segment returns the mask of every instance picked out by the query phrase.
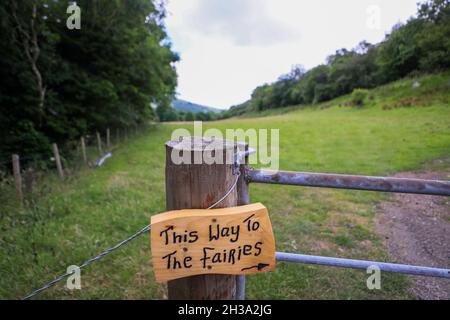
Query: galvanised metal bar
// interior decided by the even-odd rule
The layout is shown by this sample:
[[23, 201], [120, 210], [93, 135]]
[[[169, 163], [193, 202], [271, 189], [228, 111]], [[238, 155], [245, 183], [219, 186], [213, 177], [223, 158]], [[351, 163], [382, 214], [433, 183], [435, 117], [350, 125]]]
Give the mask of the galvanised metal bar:
[[[247, 205], [250, 203], [249, 194], [248, 184], [245, 178], [245, 172], [248, 161], [248, 156], [256, 151], [248, 148], [248, 144], [242, 143], [239, 145], [245, 149], [240, 151], [238, 155], [237, 162], [240, 175], [237, 185], [237, 198], [238, 196], [237, 204], [238, 206]], [[236, 277], [236, 300], [245, 300], [245, 293], [246, 279], [245, 275], [240, 275]]]
[[375, 191], [403, 193], [424, 194], [444, 196], [450, 196], [450, 181], [429, 180], [396, 178], [334, 174], [281, 171], [264, 170], [254, 169], [248, 169], [246, 173], [246, 177], [249, 182], [271, 184], [292, 185], [312, 187], [347, 189]]
[[443, 269], [408, 265], [387, 263], [371, 261], [347, 259], [316, 256], [298, 254], [284, 253], [276, 252], [276, 261], [292, 262], [305, 264], [309, 264], [329, 266], [340, 267], [344, 268], [365, 269], [372, 266], [377, 266], [381, 271], [398, 273], [414, 275], [445, 278], [450, 279], [450, 269]]

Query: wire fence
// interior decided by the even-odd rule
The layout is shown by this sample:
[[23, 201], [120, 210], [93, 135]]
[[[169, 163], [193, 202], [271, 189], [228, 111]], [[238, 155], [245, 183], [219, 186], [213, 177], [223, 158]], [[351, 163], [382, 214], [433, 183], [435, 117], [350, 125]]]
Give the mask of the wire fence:
[[[449, 195], [450, 182], [438, 181], [417, 180], [411, 181], [407, 179], [393, 179], [377, 177], [350, 176], [317, 174], [294, 172], [279, 172], [277, 177], [255, 170], [246, 169], [245, 171], [247, 182], [252, 182], [276, 184], [285, 184], [305, 186], [312, 186], [353, 189], [380, 191], [379, 180], [390, 182], [382, 187], [396, 186], [394, 192], [437, 194], [443, 196]], [[277, 252], [276, 257], [277, 262], [288, 262], [346, 268], [365, 269], [372, 267], [378, 267], [380, 271], [450, 279], [450, 269], [398, 264], [375, 261], [348, 259]], [[103, 258], [133, 240], [151, 230], [151, 226], [147, 225], [141, 230], [114, 246], [109, 248], [80, 265], [77, 269], [82, 269]], [[243, 156], [249, 155], [244, 152], [236, 154], [232, 173], [237, 177], [225, 194], [206, 209], [212, 209], [225, 200], [236, 187], [240, 176], [239, 168], [240, 164], [239, 159]], [[76, 269], [61, 275], [23, 298], [26, 300], [34, 297], [75, 273]], [[237, 292], [237, 297], [243, 297], [243, 292]], [[244, 290], [243, 286], [238, 286], [238, 290]], [[358, 182], [354, 185], [352, 184], [354, 179]], [[411, 182], [416, 189], [411, 189]]]
[[[71, 141], [66, 143], [63, 148], [58, 148], [58, 145], [53, 144], [53, 153], [51, 149], [47, 154], [39, 154], [33, 155], [21, 154], [13, 155], [7, 160], [0, 161], [0, 193], [5, 195], [5, 200], [0, 194], [0, 200], [2, 200], [10, 206], [17, 205], [21, 208], [33, 199], [36, 192], [42, 195], [42, 190], [46, 189], [46, 178], [55, 174], [55, 171], [61, 179], [69, 179], [72, 175], [83, 167], [96, 168], [101, 167], [107, 159], [111, 157], [113, 152], [122, 142], [126, 142], [128, 138], [137, 135], [154, 126], [153, 123], [130, 128], [117, 128], [113, 130], [107, 129], [103, 133], [98, 132], [82, 136], [78, 141]], [[15, 189], [16, 197], [11, 199], [10, 193]]]
[[[86, 261], [78, 267], [80, 270], [84, 268], [101, 259], [107, 255], [118, 249], [129, 242], [143, 234], [150, 231], [150, 224], [138, 232], [114, 246], [105, 250], [93, 258]], [[28, 295], [23, 298], [24, 301], [30, 299], [56, 284], [57, 283], [74, 274], [78, 270], [74, 269], [73, 271], [64, 274], [58, 277], [46, 284], [42, 287], [34, 291]]]
[[[107, 255], [113, 252], [134, 239], [150, 231], [151, 227], [149, 224], [142, 229], [138, 232], [114, 246], [105, 250], [93, 258], [86, 261], [77, 268], [80, 270], [101, 259]], [[50, 288], [57, 283], [61, 281], [74, 274], [78, 269], [75, 269], [56, 278], [23, 298], [24, 301], [30, 299], [44, 291]], [[240, 176], [240, 172], [236, 172], [236, 176], [235, 180], [226, 193], [219, 199], [207, 208], [207, 210], [212, 209], [218, 205], [228, 197], [231, 192], [235, 189]]]
[[[278, 252], [276, 254], [276, 261], [281, 262], [288, 262], [346, 268], [361, 269], [365, 269], [376, 266], [381, 271], [431, 277], [437, 277], [450, 279], [450, 269], [435, 268], [402, 264], [397, 264], [375, 261], [348, 259], [329, 257], [317, 256]], [[123, 246], [134, 239], [150, 231], [152, 226], [148, 225], [138, 232], [114, 246], [107, 249], [93, 258], [86, 261], [78, 267], [80, 270], [99, 260]], [[75, 273], [76, 269], [71, 272], [66, 273], [56, 278], [42, 287], [34, 291], [22, 299], [26, 300], [30, 299]], [[236, 179], [225, 194], [206, 209], [212, 209], [225, 200], [236, 187], [240, 176], [240, 171], [235, 171]], [[237, 296], [244, 296], [238, 292]], [[239, 290], [243, 290], [242, 286]]]

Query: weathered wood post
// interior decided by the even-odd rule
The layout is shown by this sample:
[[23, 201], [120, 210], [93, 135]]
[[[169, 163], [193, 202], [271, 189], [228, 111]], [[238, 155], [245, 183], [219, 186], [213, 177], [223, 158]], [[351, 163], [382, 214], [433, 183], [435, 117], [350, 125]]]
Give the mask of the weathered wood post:
[[110, 147], [110, 130], [111, 129], [107, 128], [106, 133], [106, 146], [108, 150]]
[[22, 180], [20, 169], [20, 164], [19, 155], [13, 153], [12, 157], [13, 171], [15, 183], [16, 192], [18, 199], [22, 205], [23, 202]]
[[101, 155], [103, 154], [102, 145], [101, 137], [99, 132], [97, 130], [96, 134], [97, 142], [97, 146], [99, 154]]
[[56, 143], [53, 143], [53, 148], [54, 156], [58, 173], [59, 177], [62, 179], [64, 178], [64, 174], [63, 170], [59, 153], [58, 147]]
[[85, 141], [84, 137], [81, 137], [81, 145], [83, 160], [85, 164], [88, 164], [87, 156], [86, 152], [86, 148]]
[[[236, 149], [235, 144], [227, 140], [196, 137], [188, 137], [178, 141], [170, 141], [166, 143], [166, 206], [168, 210], [186, 209], [190, 208], [205, 209], [212, 205], [227, 193], [235, 181], [236, 177], [233, 173], [233, 159]], [[186, 299], [197, 300], [207, 300], [236, 299], [236, 291], [237, 277], [232, 275], [202, 275], [168, 281], [168, 298], [174, 300]], [[214, 208], [237, 206], [237, 192], [235, 188], [222, 202]], [[206, 151], [216, 159], [221, 158], [223, 163], [206, 164], [201, 158], [207, 145], [210, 151]], [[179, 164], [180, 156], [189, 163]]]

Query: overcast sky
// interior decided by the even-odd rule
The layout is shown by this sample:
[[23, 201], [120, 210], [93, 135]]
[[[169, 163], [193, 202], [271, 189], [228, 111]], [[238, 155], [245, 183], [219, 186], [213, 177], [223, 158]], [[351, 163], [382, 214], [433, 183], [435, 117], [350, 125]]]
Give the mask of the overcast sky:
[[374, 43], [381, 41], [394, 24], [405, 21], [416, 12], [416, 3], [420, 0], [233, 0], [168, 0], [166, 26], [173, 45], [173, 49], [180, 54], [181, 60], [177, 65], [178, 79], [178, 97], [193, 102], [219, 108], [226, 108], [246, 101], [257, 86], [274, 81], [281, 75], [289, 72], [293, 65], [300, 64], [308, 69], [325, 62], [326, 57], [340, 48], [354, 48], [362, 39]]

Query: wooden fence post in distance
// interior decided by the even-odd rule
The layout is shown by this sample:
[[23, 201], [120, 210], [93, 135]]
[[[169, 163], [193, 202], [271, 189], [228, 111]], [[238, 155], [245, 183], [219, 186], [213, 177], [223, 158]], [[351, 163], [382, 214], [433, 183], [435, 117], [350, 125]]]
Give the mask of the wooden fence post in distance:
[[[235, 181], [236, 177], [233, 173], [233, 167], [232, 162], [236, 147], [234, 143], [219, 139], [195, 137], [187, 137], [180, 141], [170, 141], [166, 143], [166, 210], [188, 209], [192, 208], [201, 209], [208, 208], [226, 194]], [[236, 275], [213, 275], [201, 275], [174, 280], [168, 282], [168, 297], [172, 300], [211, 300], [236, 299]], [[221, 164], [205, 164], [201, 159], [204, 148], [214, 141], [214, 153], [221, 152], [225, 161]], [[219, 204], [215, 208], [233, 207], [237, 205], [237, 193], [236, 188]], [[178, 164], [172, 156], [172, 150], [174, 155], [185, 155], [184, 159], [189, 158], [192, 164]]]
[[107, 128], [106, 133], [106, 145], [109, 150], [110, 147], [110, 130], [111, 129]]
[[98, 151], [101, 156], [103, 153], [102, 147], [102, 143], [100, 135], [100, 134], [97, 130], [96, 134], [97, 142]]
[[85, 164], [88, 164], [87, 156], [86, 152], [86, 148], [85, 141], [84, 137], [81, 137], [81, 145], [83, 160]]
[[23, 202], [22, 179], [20, 169], [20, 164], [19, 155], [13, 153], [12, 157], [13, 171], [14, 175], [15, 185], [17, 196], [21, 204], [23, 203]]
[[58, 147], [56, 143], [53, 143], [53, 150], [56, 164], [59, 177], [62, 179], [64, 178], [64, 174], [63, 170], [59, 153]]

